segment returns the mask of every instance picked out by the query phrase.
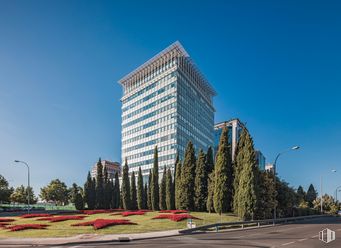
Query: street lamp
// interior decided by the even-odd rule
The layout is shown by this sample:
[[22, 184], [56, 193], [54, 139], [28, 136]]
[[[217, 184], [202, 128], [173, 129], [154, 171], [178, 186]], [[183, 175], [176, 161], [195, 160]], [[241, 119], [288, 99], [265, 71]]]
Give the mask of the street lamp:
[[337, 196], [338, 190], [340, 193], [341, 190], [338, 189], [341, 188], [341, 186], [338, 186], [336, 189], [336, 202], [337, 200]]
[[[285, 153], [293, 150], [297, 150], [301, 148], [298, 146], [293, 146], [292, 148], [285, 150], [279, 153], [278, 154], [275, 159], [273, 166], [274, 176], [274, 180], [275, 190], [277, 193], [276, 180], [276, 171], [277, 161], [280, 156]], [[277, 213], [276, 215], [276, 209], [277, 207], [275, 203], [274, 210], [274, 224], [275, 222]]]
[[28, 199], [27, 197], [28, 205], [28, 214], [30, 211], [30, 171], [29, 166], [26, 162], [18, 160], [14, 160], [15, 163], [21, 163], [26, 165], [28, 172], [28, 182], [27, 195]]

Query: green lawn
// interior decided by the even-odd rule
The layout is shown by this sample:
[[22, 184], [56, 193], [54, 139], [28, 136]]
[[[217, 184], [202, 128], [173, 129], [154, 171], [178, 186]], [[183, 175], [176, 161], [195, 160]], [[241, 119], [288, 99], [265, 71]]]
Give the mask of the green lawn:
[[[119, 215], [115, 216], [110, 216], [110, 214], [97, 214], [88, 216], [82, 220], [71, 220], [62, 222], [50, 223], [47, 221], [36, 221], [37, 218], [25, 219], [18, 217], [13, 218], [17, 220], [11, 224], [26, 224], [30, 223], [43, 224], [49, 224], [50, 226], [45, 230], [26, 230], [14, 232], [0, 228], [0, 238], [11, 237], [61, 237], [72, 236], [80, 234], [112, 234], [152, 232], [158, 231], [180, 229], [186, 228], [187, 219], [180, 222], [175, 222], [165, 219], [152, 220], [152, 217], [157, 216], [159, 212], [148, 212], [141, 216], [135, 216], [123, 217]], [[82, 226], [72, 227], [71, 224], [93, 220], [98, 218], [109, 219], [128, 219], [138, 224], [139, 225], [121, 225], [108, 227], [98, 230], [94, 230], [92, 226]], [[231, 214], [225, 214], [220, 217], [219, 215], [212, 213], [212, 214], [200, 212], [191, 212], [190, 214], [203, 220], [193, 220], [197, 226], [224, 221], [222, 222], [236, 221], [239, 219]]]

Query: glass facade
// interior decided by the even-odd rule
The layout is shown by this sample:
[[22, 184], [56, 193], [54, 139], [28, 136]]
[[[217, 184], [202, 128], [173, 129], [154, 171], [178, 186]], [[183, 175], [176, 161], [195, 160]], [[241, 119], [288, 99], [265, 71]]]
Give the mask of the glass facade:
[[122, 98], [122, 162], [127, 159], [130, 172], [137, 171], [140, 166], [145, 177], [153, 165], [154, 147], [158, 146], [158, 153], [160, 172], [165, 166], [173, 169], [177, 152], [182, 160], [188, 142], [192, 141], [197, 151], [201, 148], [206, 151], [208, 147], [213, 145], [214, 134], [213, 130], [214, 124], [214, 111], [212, 100], [215, 92], [193, 64], [180, 44], [176, 42], [146, 63], [119, 81], [123, 87], [124, 94]]

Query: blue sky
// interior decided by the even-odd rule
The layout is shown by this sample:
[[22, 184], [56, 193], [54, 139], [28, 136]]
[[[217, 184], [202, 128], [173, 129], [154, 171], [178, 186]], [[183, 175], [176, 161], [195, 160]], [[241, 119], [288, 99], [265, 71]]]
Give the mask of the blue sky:
[[332, 194], [341, 183], [341, 45], [341, 4], [337, 1], [211, 1], [138, 1], [0, 1], [0, 171], [14, 187], [27, 182], [24, 168], [11, 162], [15, 159], [26, 160], [31, 166], [32, 183], [36, 193], [53, 178], [59, 178], [69, 185], [73, 182], [83, 185], [88, 170], [98, 158], [120, 160], [120, 99], [122, 92], [117, 80], [175, 41], [180, 41], [218, 93], [215, 101], [217, 122], [237, 117], [246, 123], [254, 139], [256, 148], [262, 150], [268, 162], [272, 162], [278, 152], [294, 145], [300, 145], [303, 149], [283, 155], [278, 162], [278, 175], [296, 187], [301, 184], [306, 188], [312, 183], [319, 189], [320, 175], [324, 177], [324, 190]]

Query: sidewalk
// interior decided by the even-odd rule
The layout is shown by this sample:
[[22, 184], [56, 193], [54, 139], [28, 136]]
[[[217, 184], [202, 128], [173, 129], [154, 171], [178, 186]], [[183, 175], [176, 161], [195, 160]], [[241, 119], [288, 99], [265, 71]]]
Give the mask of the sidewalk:
[[126, 242], [132, 240], [136, 240], [156, 238], [167, 237], [179, 235], [179, 230], [170, 230], [168, 231], [153, 232], [147, 233], [125, 234], [102, 235], [94, 234], [83, 234], [71, 237], [46, 238], [0, 238], [0, 246], [12, 245], [64, 245], [71, 244], [94, 243], [111, 242], [115, 241], [120, 242]]

